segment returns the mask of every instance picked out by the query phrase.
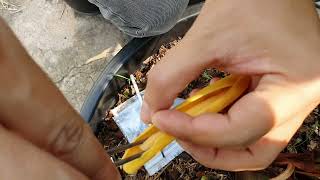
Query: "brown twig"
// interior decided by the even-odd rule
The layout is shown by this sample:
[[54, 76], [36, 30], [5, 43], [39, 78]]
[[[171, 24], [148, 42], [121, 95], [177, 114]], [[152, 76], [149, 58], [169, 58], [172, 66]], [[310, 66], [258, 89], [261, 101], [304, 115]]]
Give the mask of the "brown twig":
[[123, 145], [109, 149], [107, 151], [108, 154], [111, 155], [121, 152], [122, 152], [128, 149], [141, 144], [145, 141], [143, 140], [141, 141], [137, 141], [137, 142], [124, 145]]
[[138, 158], [142, 156], [141, 155], [145, 152], [141, 152], [141, 153], [136, 154], [125, 159], [120, 160], [115, 162], [114, 164], [119, 167], [120, 166], [124, 165], [125, 164]]

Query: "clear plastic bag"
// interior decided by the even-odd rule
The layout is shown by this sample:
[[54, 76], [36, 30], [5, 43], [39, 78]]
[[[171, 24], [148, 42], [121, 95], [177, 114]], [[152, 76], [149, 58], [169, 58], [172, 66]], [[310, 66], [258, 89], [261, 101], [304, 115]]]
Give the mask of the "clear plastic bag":
[[[144, 131], [148, 126], [141, 121], [140, 116], [141, 104], [136, 95], [112, 110], [111, 111], [114, 116], [114, 120], [124, 135], [127, 140], [132, 143], [136, 137]], [[175, 140], [167, 146], [167, 147], [163, 149], [162, 153], [157, 155], [149, 161], [144, 166], [150, 176], [156, 173], [165, 166], [176, 157], [184, 151]], [[173, 107], [177, 106], [185, 100], [178, 97], [174, 103]], [[143, 96], [143, 93], [140, 94]]]

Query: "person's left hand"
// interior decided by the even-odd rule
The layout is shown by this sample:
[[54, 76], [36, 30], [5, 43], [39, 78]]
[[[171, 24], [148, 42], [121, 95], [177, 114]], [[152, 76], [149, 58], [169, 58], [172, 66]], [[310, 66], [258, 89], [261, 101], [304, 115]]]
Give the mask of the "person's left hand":
[[91, 131], [80, 116], [71, 106], [42, 70], [37, 66], [24, 49], [4, 21], [0, 17], [0, 129], [0, 169], [1, 179], [8, 179], [12, 180], [16, 179], [35, 180], [51, 179], [68, 180], [92, 179], [96, 180], [109, 179], [120, 179], [120, 175], [108, 156]]

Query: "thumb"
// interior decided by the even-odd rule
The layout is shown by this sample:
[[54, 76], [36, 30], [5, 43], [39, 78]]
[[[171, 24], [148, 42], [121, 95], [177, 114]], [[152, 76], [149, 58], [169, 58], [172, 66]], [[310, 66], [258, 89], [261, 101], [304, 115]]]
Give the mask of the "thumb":
[[150, 123], [152, 115], [156, 112], [160, 110], [168, 109], [172, 104], [174, 100], [181, 91], [186, 87], [188, 83], [195, 79], [205, 68], [209, 66], [209, 62], [205, 56], [200, 53], [202, 48], [198, 47], [194, 47], [188, 40], [184, 39], [175, 47], [171, 49], [168, 53], [150, 72], [148, 76], [148, 81], [144, 97], [144, 102], [142, 108], [141, 114], [141, 118], [145, 123]]

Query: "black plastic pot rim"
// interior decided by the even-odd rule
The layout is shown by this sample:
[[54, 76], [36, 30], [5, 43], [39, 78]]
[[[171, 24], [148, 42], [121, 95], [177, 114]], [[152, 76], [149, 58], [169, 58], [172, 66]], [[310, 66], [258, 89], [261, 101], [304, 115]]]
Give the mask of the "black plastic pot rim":
[[[149, 38], [133, 39], [106, 65], [106, 66], [110, 68], [105, 68], [101, 75], [97, 80], [86, 99], [81, 109], [80, 113], [86, 122], [90, 121], [100, 100], [103, 95], [105, 90], [108, 85], [109, 82], [114, 78], [115, 72], [119, 70], [123, 64], [125, 64], [130, 58], [130, 56], [137, 52], [143, 46], [149, 41], [150, 41], [154, 38], [152, 37]], [[107, 72], [109, 71], [106, 71], [111, 69], [115, 70], [112, 72]]]
[[[162, 36], [162, 35], [159, 36], [143, 38], [135, 38], [131, 40], [128, 44], [124, 46], [116, 56], [108, 63], [103, 71], [95, 83], [93, 87], [89, 93], [81, 109], [80, 113], [84, 120], [89, 123], [94, 115], [95, 112], [100, 101], [104, 94], [106, 89], [109, 85], [114, 76], [120, 69], [124, 64], [128, 63], [133, 55], [140, 52], [140, 50], [144, 47], [151, 41]], [[192, 12], [192, 9], [189, 14], [185, 14], [179, 21], [178, 23], [182, 22], [195, 17], [199, 14], [199, 10]], [[200, 6], [203, 4], [201, 3], [192, 6]]]

